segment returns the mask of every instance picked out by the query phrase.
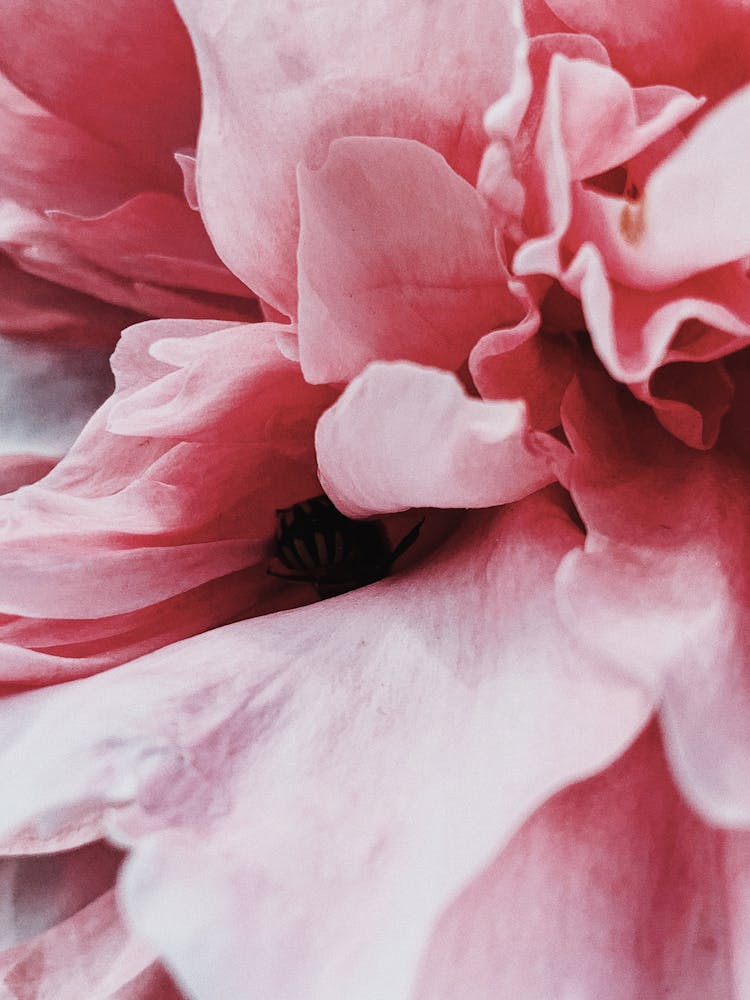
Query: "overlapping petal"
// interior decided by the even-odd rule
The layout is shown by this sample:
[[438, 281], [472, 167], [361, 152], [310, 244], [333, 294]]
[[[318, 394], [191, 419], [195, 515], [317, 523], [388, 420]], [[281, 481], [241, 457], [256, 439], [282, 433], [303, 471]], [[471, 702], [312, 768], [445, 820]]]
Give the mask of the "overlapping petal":
[[689, 809], [671, 779], [654, 726], [624, 756], [601, 774], [561, 792], [536, 813], [477, 879], [447, 909], [424, 957], [416, 1000], [451, 1000], [468, 995], [474, 1000], [558, 998], [566, 1000], [631, 1000], [635, 997], [718, 1000], [746, 996], [748, 964], [744, 945], [749, 899], [747, 875], [750, 858], [748, 833], [729, 833], [710, 827]]
[[307, 387], [294, 363], [281, 356], [274, 338], [285, 329], [268, 324], [224, 328], [221, 322], [162, 321], [138, 325], [125, 334], [113, 360], [119, 386], [54, 470], [38, 483], [1, 500], [4, 527], [0, 550], [7, 585], [0, 599], [0, 658], [4, 681], [38, 683], [102, 669], [158, 646], [249, 612], [272, 587], [265, 571], [276, 508], [316, 492], [313, 434], [315, 422], [332, 397], [327, 387]]
[[594, 35], [605, 45], [615, 65], [636, 84], [642, 85], [669, 82], [715, 99], [723, 96], [749, 81], [747, 54], [750, 49], [750, 33], [745, 5], [739, 0], [684, 0], [677, 10], [669, 0], [641, 0], [627, 7], [611, 0], [592, 4], [582, 0], [525, 0], [528, 23], [536, 31], [564, 30]]
[[507, 270], [497, 251], [491, 216], [476, 190], [453, 171], [436, 152], [412, 140], [356, 137], [334, 141], [325, 164], [316, 172], [302, 168], [298, 176], [301, 222], [298, 258], [299, 274], [298, 318], [301, 366], [308, 381], [342, 382], [355, 376], [369, 361], [404, 359], [451, 369], [459, 368], [479, 336], [494, 326], [521, 318], [523, 310], [509, 287]]
[[354, 9], [329, 2], [302, 8], [292, 2], [277, 3], [272, 10], [225, 0], [218, 4], [197, 0], [180, 0], [178, 7], [190, 31], [197, 54], [205, 103], [198, 149], [198, 191], [202, 214], [221, 257], [263, 300], [290, 316], [295, 315], [298, 214], [293, 175], [299, 162], [320, 166], [332, 141], [342, 136], [392, 136], [416, 139], [440, 153], [460, 175], [473, 183], [485, 141], [481, 121], [485, 108], [508, 88], [521, 29], [511, 5], [420, 0], [406, 8], [393, 0], [361, 3]]
[[574, 451], [570, 489], [587, 527], [586, 545], [565, 558], [558, 579], [558, 596], [567, 621], [583, 643], [619, 664], [624, 673], [642, 678], [663, 700], [661, 714], [669, 759], [687, 795], [712, 822], [728, 825], [746, 824], [750, 816], [750, 672], [745, 622], [748, 614], [747, 527], [749, 486], [745, 465], [731, 451], [694, 452], [662, 431], [647, 410], [619, 395], [600, 377], [587, 377], [570, 390], [564, 405], [565, 426]]
[[567, 465], [568, 451], [556, 439], [529, 429], [524, 400], [488, 402], [468, 397], [453, 374], [406, 363], [380, 363], [371, 365], [350, 384], [334, 406], [323, 415], [315, 431], [320, 483], [339, 509], [354, 517], [405, 510], [410, 507], [471, 508], [492, 507], [515, 501], [551, 483]]
[[[607, 764], [641, 727], [651, 707], [637, 688], [605, 675], [568, 643], [549, 599], [558, 562], [580, 535], [556, 500], [539, 495], [497, 514], [476, 515], [449, 547], [415, 570], [321, 604], [226, 627], [97, 677], [4, 700], [0, 712], [5, 733], [0, 767], [7, 792], [2, 827], [14, 837], [68, 838], [110, 804], [110, 828], [133, 850], [122, 893], [130, 918], [164, 956], [193, 997], [241, 996], [250, 987], [258, 997], [408, 997], [419, 957], [433, 922], [456, 891], [487, 862], [529, 810], [560, 786]], [[51, 723], [61, 742], [58, 769], [35, 749]], [[74, 703], [80, 726], [59, 725]], [[21, 778], [15, 760], [29, 762]], [[207, 924], [223, 932], [203, 936]]]
[[0, 43], [0, 70], [24, 93], [62, 120], [71, 121], [105, 143], [117, 146], [122, 153], [161, 179], [169, 178], [175, 190], [179, 179], [170, 170], [173, 151], [194, 141], [200, 112], [199, 85], [189, 38], [172, 5], [166, 0], [114, 0], [104, 9], [86, 1], [72, 5], [59, 0], [46, 2], [43, 17], [32, 0], [12, 0], [5, 6], [3, 39]]

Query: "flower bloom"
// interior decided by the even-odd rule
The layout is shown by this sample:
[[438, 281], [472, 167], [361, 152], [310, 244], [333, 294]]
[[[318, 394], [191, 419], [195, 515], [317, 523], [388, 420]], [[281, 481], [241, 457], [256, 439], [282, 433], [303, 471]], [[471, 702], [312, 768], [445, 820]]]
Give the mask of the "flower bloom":
[[[744, 929], [749, 900], [750, 744], [747, 619], [749, 225], [744, 168], [750, 88], [737, 53], [750, 33], [746, 12], [729, 0], [710, 19], [705, 0], [689, 0], [678, 24], [667, 4], [590, 8], [573, 0], [472, 2], [238, 5], [216, 0], [112, 5], [83, 23], [87, 5], [48, 4], [45, 32], [26, 31], [31, 4], [14, 0], [0, 51], [0, 128], [31, 151], [29, 166], [1, 153], [0, 270], [9, 280], [0, 313], [18, 383], [52, 385], [74, 441], [45, 439], [40, 459], [17, 446], [0, 507], [0, 594], [1, 868], [13, 898], [4, 917], [0, 980], [9, 996], [144, 1000], [243, 998], [341, 1000], [716, 998], [750, 996]], [[420, 535], [382, 580], [326, 600], [274, 568], [276, 513], [324, 492], [347, 518], [382, 520], [387, 553], [424, 518]], [[95, 375], [91, 395], [70, 351], [110, 351], [114, 391]], [[303, 541], [297, 554], [316, 579], [330, 554]], [[52, 352], [71, 379], [50, 378]], [[38, 416], [22, 425], [33, 444]]]

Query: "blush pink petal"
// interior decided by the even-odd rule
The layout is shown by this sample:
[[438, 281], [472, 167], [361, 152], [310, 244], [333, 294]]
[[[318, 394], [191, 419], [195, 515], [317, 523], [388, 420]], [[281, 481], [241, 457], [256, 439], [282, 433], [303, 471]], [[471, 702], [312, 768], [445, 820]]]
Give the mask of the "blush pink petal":
[[171, 285], [219, 294], [249, 297], [246, 287], [224, 268], [207, 241], [205, 231], [199, 218], [184, 201], [167, 192], [142, 192], [100, 217], [86, 218], [56, 211], [47, 213], [57, 228], [77, 252], [98, 264], [131, 279]]
[[750, 140], [750, 87], [745, 87], [707, 114], [686, 139], [652, 171], [638, 200], [588, 194], [588, 209], [602, 216], [595, 224], [605, 232], [596, 234], [606, 257], [608, 273], [619, 282], [640, 288], [659, 289], [676, 284], [695, 274], [745, 257], [750, 251], [750, 201], [747, 197], [743, 156]]
[[492, 507], [514, 502], [555, 480], [557, 467], [567, 465], [567, 450], [555, 439], [530, 430], [523, 400], [490, 402], [468, 397], [456, 377], [449, 373], [401, 362], [387, 364], [381, 362], [370, 365], [319, 420], [316, 435], [319, 478], [325, 492], [341, 510], [353, 518], [417, 507], [462, 508]]
[[[122, 890], [130, 920], [157, 948], [193, 998], [244, 996], [249, 989], [260, 998], [408, 998], [418, 958], [435, 919], [466, 881], [484, 866], [530, 809], [569, 781], [594, 772], [615, 757], [643, 724], [651, 708], [637, 689], [606, 675], [568, 642], [554, 612], [552, 581], [560, 559], [581, 536], [553, 499], [540, 494], [498, 513], [475, 515], [453, 542], [421, 567], [335, 600], [227, 627], [94, 678], [6, 699], [0, 705], [4, 738], [0, 767], [6, 800], [0, 821], [10, 836], [62, 838], [110, 805], [110, 830], [133, 851]], [[50, 725], [58, 743], [54, 761], [39, 748], [49, 742]], [[63, 723], [74, 704], [78, 725]]]
[[[13, 202], [0, 202], [0, 248], [23, 270], [54, 283], [65, 285], [103, 302], [102, 309], [106, 311], [110, 303], [143, 314], [192, 318], [223, 318], [229, 321], [259, 319], [256, 300], [243, 292], [231, 275], [223, 274], [192, 210], [168, 194], [155, 193], [139, 196], [98, 218], [80, 219], [52, 211], [41, 212]], [[163, 250], [172, 247], [178, 256], [170, 256]], [[162, 231], [159, 222], [172, 229], [172, 233]], [[219, 293], [205, 287], [226, 289]]]
[[347, 8], [331, 1], [303, 7], [285, 0], [270, 9], [227, 1], [218, 5], [201, 0], [180, 0], [177, 6], [190, 30], [200, 69], [204, 103], [198, 150], [198, 195], [207, 227], [221, 257], [263, 300], [290, 317], [296, 310], [295, 258], [299, 223], [293, 175], [299, 161], [320, 165], [332, 140], [347, 135], [382, 135], [417, 139], [439, 152], [459, 174], [473, 183], [485, 141], [481, 120], [485, 108], [505, 91], [511, 79], [514, 49], [521, 29], [508, 5], [442, 0], [404, 5], [393, 0], [372, 0]]
[[748, 972], [745, 939], [750, 898], [747, 875], [750, 864], [750, 836], [713, 829], [696, 816], [681, 798], [665, 763], [655, 727], [651, 727], [621, 758], [602, 773], [559, 793], [528, 820], [508, 845], [445, 911], [423, 959], [421, 977], [411, 1000], [498, 1000], [548, 1000], [658, 1000], [726, 1000], [745, 996]]
[[189, 39], [172, 5], [164, 0], [113, 0], [104, 8], [87, 0], [73, 4], [58, 0], [46, 3], [43, 18], [33, 0], [11, 0], [4, 6], [4, 28], [0, 48], [0, 69], [20, 90], [62, 119], [67, 119], [104, 141], [122, 149], [134, 162], [143, 165], [174, 187], [179, 186], [179, 172], [174, 170], [173, 151], [192, 143], [197, 131], [200, 103], [199, 84]]
[[739, 264], [731, 264], [691, 278], [677, 286], [659, 291], [635, 289], [610, 281], [602, 255], [595, 245], [588, 243], [581, 248], [563, 276], [564, 287], [580, 297], [591, 339], [599, 357], [614, 378], [630, 383], [646, 381], [663, 362], [673, 359], [677, 361], [682, 353], [676, 339], [683, 325], [702, 329], [702, 336], [692, 339], [687, 355], [691, 361], [711, 360], [735, 350], [750, 339], [750, 281], [746, 272]]
[[746, 623], [750, 601], [746, 524], [750, 479], [737, 457], [723, 450], [701, 453], [688, 448], [660, 429], [649, 411], [598, 377], [591, 376], [571, 387], [564, 403], [565, 428], [574, 451], [569, 487], [588, 530], [584, 547], [570, 553], [562, 562], [556, 585], [561, 613], [581, 643], [617, 664], [626, 675], [642, 679], [662, 701], [661, 717], [669, 760], [686, 795], [712, 823], [731, 826], [750, 822], [750, 680]]
[[534, 34], [554, 30], [566, 30], [595, 35], [605, 46], [616, 67], [638, 85], [670, 82], [715, 99], [725, 95], [748, 81], [748, 54], [750, 50], [750, 34], [745, 3], [739, 0], [681, 0], [678, 8], [668, 0], [642, 0], [626, 5], [610, 0], [594, 3], [582, 0], [525, 0], [528, 23]]
[[522, 309], [507, 285], [508, 273], [497, 252], [491, 216], [476, 190], [452, 170], [438, 153], [419, 143], [404, 139], [355, 137], [335, 141], [322, 168], [298, 170], [301, 226], [299, 248], [299, 336], [301, 365], [307, 379], [314, 382], [340, 382], [352, 378], [370, 361], [404, 359], [450, 369], [459, 367], [480, 335], [495, 325], [521, 317]]
[[[565, 260], [560, 247], [569, 226], [575, 222], [573, 198], [580, 182], [626, 162], [672, 130], [700, 106], [699, 100], [675, 88], [655, 87], [635, 91], [624, 78], [609, 67], [587, 59], [572, 59], [554, 50], [544, 53], [550, 59], [546, 79], [537, 83], [539, 91], [526, 113], [532, 132], [531, 160], [526, 165], [520, 157], [518, 166], [528, 194], [534, 194], [525, 209], [525, 224], [529, 240], [520, 247], [513, 260], [513, 271], [520, 275], [543, 273], [559, 278]], [[490, 112], [492, 128], [502, 134], [507, 128], [500, 115]], [[529, 141], [523, 134], [522, 125], [521, 151]]]
[[0, 986], [8, 997], [32, 1000], [129, 1000], [181, 1000], [181, 995], [164, 971], [157, 965], [152, 950], [136, 939], [123, 924], [117, 909], [114, 890], [110, 890], [63, 922], [28, 942], [0, 955]]
[[53, 341], [57, 346], [92, 347], [111, 353], [123, 328], [137, 322], [141, 317], [129, 310], [109, 305], [78, 292], [30, 274], [18, 268], [4, 255], [0, 254], [0, 280], [3, 284], [0, 299], [0, 326], [4, 335]]
[[155, 321], [126, 330], [112, 360], [118, 388], [94, 416], [61, 462], [43, 480], [0, 500], [3, 529], [0, 552], [6, 584], [0, 597], [0, 678], [7, 683], [44, 683], [105, 668], [151, 650], [162, 641], [172, 641], [262, 608], [279, 587], [266, 575], [276, 508], [318, 492], [312, 435], [319, 415], [334, 400], [330, 389], [304, 384], [297, 366], [279, 352], [275, 339], [287, 329], [271, 323], [226, 327], [221, 322]]

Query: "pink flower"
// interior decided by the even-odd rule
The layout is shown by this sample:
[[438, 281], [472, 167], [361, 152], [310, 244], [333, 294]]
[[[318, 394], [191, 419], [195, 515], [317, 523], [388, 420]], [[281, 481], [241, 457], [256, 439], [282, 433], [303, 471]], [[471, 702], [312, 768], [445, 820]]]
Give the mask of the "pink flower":
[[[84, 6], [50, 5], [45, 33], [23, 30], [32, 5], [14, 0], [0, 41], [1, 128], [30, 151], [29, 168], [1, 153], [4, 316], [17, 385], [51, 387], [71, 427], [97, 405], [69, 352], [87, 347], [102, 354], [122, 325], [111, 362], [116, 386], [70, 446], [53, 428], [25, 416], [24, 436], [48, 434], [44, 464], [13, 471], [27, 485], [0, 497], [1, 875], [12, 888], [1, 922], [0, 980], [10, 997], [172, 1000], [724, 999], [750, 995], [745, 926], [750, 825], [750, 686], [746, 622], [749, 375], [745, 60], [748, 14], [728, 0], [710, 17], [704, 0], [690, 0], [677, 22], [669, 5], [338, 3], [261, 7], [217, 0], [110, 6], [81, 28]], [[322, 601], [306, 582], [286, 580], [274, 543], [278, 512], [324, 491], [345, 517], [378, 519], [392, 547], [424, 518], [419, 539], [394, 563], [392, 576]], [[298, 555], [315, 580], [328, 558], [322, 536], [305, 539], [305, 510], [297, 509]], [[381, 576], [391, 567], [355, 566], [352, 576]], [[56, 351], [70, 378], [50, 380]]]

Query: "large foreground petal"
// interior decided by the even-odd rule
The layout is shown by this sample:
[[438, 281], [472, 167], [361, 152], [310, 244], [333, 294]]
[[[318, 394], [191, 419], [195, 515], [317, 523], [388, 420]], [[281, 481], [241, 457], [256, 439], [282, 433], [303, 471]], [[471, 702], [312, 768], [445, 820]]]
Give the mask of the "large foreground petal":
[[[489, 859], [526, 814], [557, 788], [608, 763], [641, 727], [651, 707], [638, 689], [604, 674], [569, 644], [553, 610], [552, 583], [560, 558], [580, 537], [564, 510], [552, 498], [539, 495], [498, 513], [477, 515], [445, 549], [411, 572], [324, 603], [235, 625], [190, 640], [98, 677], [6, 700], [2, 707], [5, 752], [0, 767], [6, 794], [2, 821], [14, 844], [72, 840], [94, 826], [105, 805], [121, 803], [109, 826], [134, 850], [122, 896], [131, 917], [198, 1000], [251, 995], [269, 1000], [407, 997], [429, 929], [444, 906]], [[58, 747], [54, 762], [49, 759], [50, 726]]]
[[728, 834], [701, 821], [679, 795], [666, 766], [655, 726], [650, 728], [624, 756], [601, 774], [562, 792], [538, 811], [488, 867], [447, 910], [423, 960], [421, 981], [414, 1000], [553, 1000], [696, 1000], [736, 1000], [747, 995], [747, 949], [743, 941], [750, 901], [750, 834]]

